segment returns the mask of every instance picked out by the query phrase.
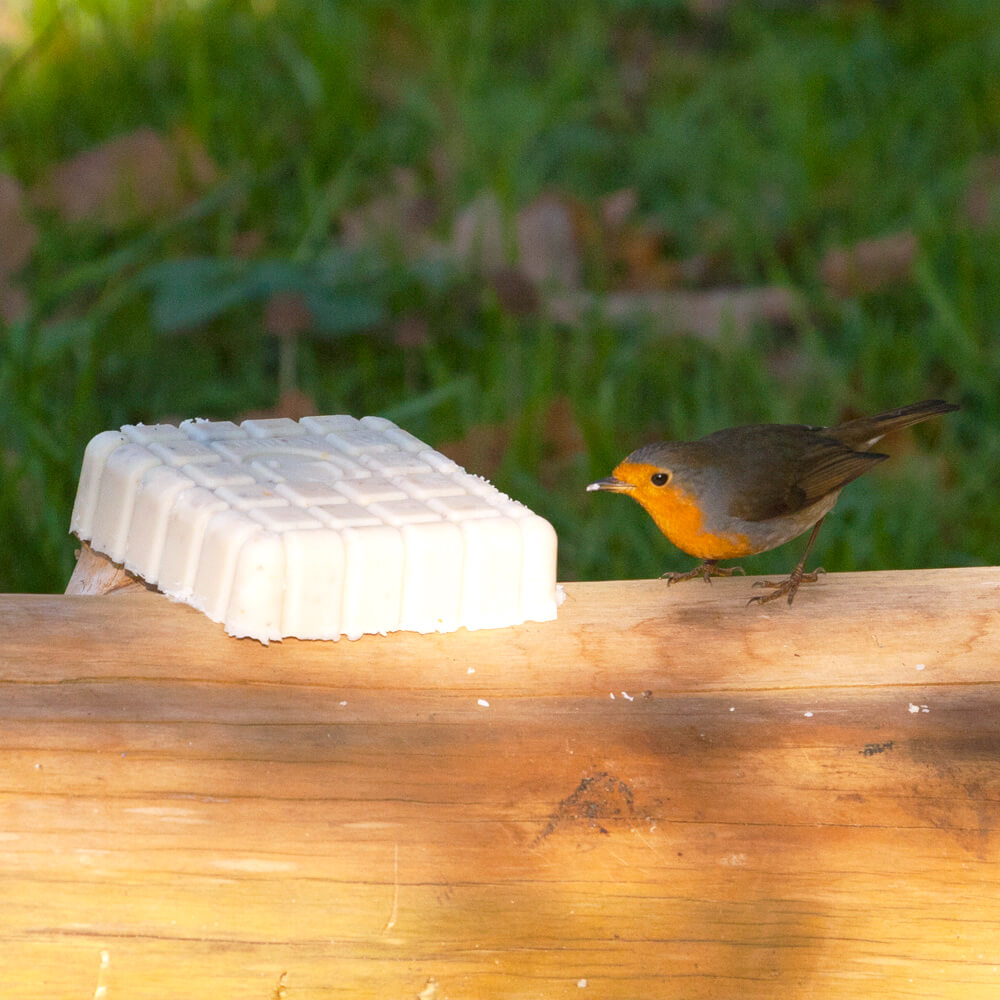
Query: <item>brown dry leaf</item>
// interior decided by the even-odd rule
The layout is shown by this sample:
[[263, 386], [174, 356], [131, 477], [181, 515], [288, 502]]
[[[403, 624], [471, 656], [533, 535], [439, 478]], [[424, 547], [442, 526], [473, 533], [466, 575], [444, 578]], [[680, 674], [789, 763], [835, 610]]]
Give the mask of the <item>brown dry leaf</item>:
[[437, 243], [430, 231], [438, 216], [437, 202], [422, 190], [416, 172], [408, 168], [397, 168], [393, 173], [392, 188], [386, 193], [378, 195], [365, 204], [344, 211], [340, 218], [342, 240], [348, 247], [356, 249], [389, 242], [400, 247], [408, 260], [420, 259], [433, 250]]
[[725, 255], [715, 255], [707, 253], [699, 253], [677, 261], [677, 266], [682, 284], [704, 288], [726, 284], [726, 275], [731, 274]]
[[264, 249], [265, 239], [263, 232], [257, 229], [249, 229], [235, 233], [232, 239], [232, 255], [240, 259], [245, 260], [252, 259]]
[[682, 271], [680, 262], [664, 256], [665, 235], [663, 231], [651, 226], [634, 226], [623, 233], [618, 241], [617, 252], [625, 271], [623, 283], [628, 289], [648, 291], [674, 287], [682, 280]]
[[457, 188], [460, 169], [452, 149], [446, 145], [442, 144], [434, 147], [428, 152], [428, 163], [431, 174], [432, 182], [438, 191], [453, 191]]
[[623, 95], [628, 102], [635, 104], [644, 100], [654, 80], [658, 57], [662, 47], [662, 35], [645, 24], [616, 28], [611, 35], [613, 49], [618, 59], [619, 84]]
[[27, 293], [18, 285], [0, 276], [0, 319], [7, 323], [13, 323], [25, 315], [29, 306], [29, 299]]
[[[585, 451], [585, 443], [568, 397], [560, 396], [552, 401], [540, 423], [539, 432], [543, 437], [543, 461], [538, 471], [539, 479], [545, 486], [553, 486], [562, 478], [568, 465]], [[501, 466], [517, 424], [517, 417], [501, 422], [480, 424], [470, 429], [464, 438], [439, 445], [437, 449], [471, 472], [490, 478], [494, 477]]]
[[453, 223], [451, 245], [452, 253], [462, 267], [470, 271], [481, 273], [490, 273], [505, 266], [506, 261], [501, 204], [494, 191], [484, 190], [470, 203], [457, 214]]
[[502, 423], [483, 423], [472, 427], [463, 438], [438, 445], [439, 451], [469, 471], [490, 479], [494, 477], [501, 465], [509, 444], [513, 428], [513, 421], [509, 420]]
[[571, 401], [565, 395], [554, 398], [546, 414], [543, 431], [545, 442], [545, 461], [539, 471], [539, 480], [548, 488], [555, 488], [565, 477], [566, 471], [586, 450], [585, 439], [575, 416]]
[[792, 289], [779, 286], [685, 291], [621, 292], [598, 298], [588, 292], [551, 296], [544, 304], [546, 314], [555, 322], [578, 326], [593, 311], [613, 322], [650, 322], [661, 335], [692, 335], [710, 342], [718, 340], [727, 332], [740, 339], [746, 338], [756, 324], [795, 325], [804, 314], [805, 306], [802, 297]]
[[577, 288], [581, 285], [582, 267], [580, 247], [575, 221], [574, 205], [556, 193], [544, 193], [517, 213], [516, 230], [519, 265], [528, 279], [539, 287]]
[[600, 201], [599, 214], [601, 223], [606, 230], [613, 233], [621, 232], [629, 222], [635, 211], [638, 204], [638, 194], [634, 188], [629, 187], [621, 189], [606, 196]]
[[0, 319], [10, 324], [24, 315], [28, 308], [29, 299], [22, 287], [10, 277], [27, 264], [38, 239], [37, 228], [27, 216], [22, 186], [13, 178], [0, 173]]
[[700, 292], [674, 293], [672, 297], [673, 316], [679, 327], [687, 329], [707, 339], [720, 335], [728, 326], [737, 334], [744, 336], [749, 334], [754, 326], [760, 323], [774, 325], [792, 325], [804, 315], [804, 304], [799, 294], [790, 288], [778, 285], [752, 288], [715, 289]]
[[37, 229], [26, 214], [23, 189], [16, 179], [0, 173], [0, 276], [13, 274], [26, 264], [38, 240]]
[[833, 250], [827, 253], [820, 265], [822, 279], [832, 294], [842, 298], [875, 291], [888, 285], [910, 281], [913, 276], [913, 266], [918, 250], [918, 240], [912, 232], [904, 231], [884, 237], [860, 242], [849, 248]]
[[264, 328], [268, 333], [281, 337], [293, 336], [312, 329], [314, 325], [314, 318], [303, 296], [296, 292], [276, 292], [268, 299], [264, 312]]
[[652, 290], [676, 286], [681, 279], [680, 264], [666, 255], [669, 233], [654, 221], [634, 219], [639, 197], [634, 188], [624, 188], [605, 197], [598, 207], [598, 230], [597, 243], [591, 242], [591, 249], [610, 266], [618, 286], [634, 290]]
[[835, 360], [829, 358], [822, 361], [816, 358], [815, 353], [807, 350], [797, 341], [791, 341], [769, 353], [764, 359], [763, 363], [769, 375], [778, 382], [784, 385], [799, 387], [806, 384], [822, 384], [826, 380], [831, 384], [836, 384], [838, 376]]
[[405, 348], [418, 347], [422, 346], [428, 342], [430, 334], [428, 322], [425, 317], [416, 314], [410, 313], [400, 317], [395, 326], [394, 340], [397, 345]]
[[983, 156], [972, 164], [969, 183], [964, 200], [964, 212], [970, 222], [976, 227], [983, 228], [996, 223], [1000, 214], [1000, 156]]
[[178, 209], [217, 178], [217, 170], [207, 153], [194, 137], [180, 130], [173, 138], [167, 138], [149, 128], [141, 128], [82, 152], [53, 168], [32, 193], [37, 204], [56, 210], [65, 221], [75, 223], [90, 220], [107, 227], [114, 228]]
[[504, 267], [492, 272], [489, 276], [490, 283], [502, 308], [513, 316], [527, 316], [535, 313], [539, 305], [539, 297], [535, 285], [521, 270], [511, 267]]
[[676, 287], [680, 285], [700, 285], [718, 282], [716, 261], [706, 255], [680, 259], [667, 255], [672, 233], [656, 220], [638, 220], [634, 218], [639, 197], [633, 188], [624, 188], [604, 198], [599, 207], [600, 246], [596, 249], [613, 264], [622, 288], [649, 291]]

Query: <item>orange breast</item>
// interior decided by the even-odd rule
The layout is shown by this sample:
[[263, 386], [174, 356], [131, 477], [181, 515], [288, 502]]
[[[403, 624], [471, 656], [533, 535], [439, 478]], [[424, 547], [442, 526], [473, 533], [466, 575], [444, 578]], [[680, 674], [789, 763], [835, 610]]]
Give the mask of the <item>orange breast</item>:
[[729, 532], [714, 532], [705, 524], [701, 508], [693, 495], [673, 485], [658, 487], [650, 483], [650, 476], [657, 471], [655, 466], [632, 463], [621, 463], [614, 471], [614, 477], [635, 485], [630, 493], [650, 514], [661, 531], [676, 547], [697, 558], [714, 560], [743, 557], [759, 551], [745, 534]]

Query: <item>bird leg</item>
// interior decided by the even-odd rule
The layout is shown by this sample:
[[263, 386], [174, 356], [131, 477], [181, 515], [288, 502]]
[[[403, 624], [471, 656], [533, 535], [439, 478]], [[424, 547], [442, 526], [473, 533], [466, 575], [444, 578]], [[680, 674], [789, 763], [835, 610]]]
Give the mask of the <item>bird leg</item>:
[[741, 566], [725, 567], [719, 567], [716, 560], [706, 560], [693, 569], [684, 573], [674, 572], [668, 572], [661, 575], [660, 579], [666, 579], [669, 585], [702, 576], [706, 583], [711, 583], [711, 578], [715, 576], [722, 577], [730, 577], [737, 573], [742, 575], [746, 572]]
[[767, 581], [758, 581], [753, 584], [754, 587], [772, 588], [772, 592], [766, 595], [756, 595], [747, 602], [748, 606], [753, 603], [764, 604], [787, 594], [787, 602], [790, 606], [801, 582], [816, 582], [820, 573], [826, 572], [821, 566], [809, 573], [804, 573], [804, 566], [808, 555], [813, 545], [823, 520], [821, 517], [813, 528], [801, 559], [792, 572], [785, 580], [777, 582]]

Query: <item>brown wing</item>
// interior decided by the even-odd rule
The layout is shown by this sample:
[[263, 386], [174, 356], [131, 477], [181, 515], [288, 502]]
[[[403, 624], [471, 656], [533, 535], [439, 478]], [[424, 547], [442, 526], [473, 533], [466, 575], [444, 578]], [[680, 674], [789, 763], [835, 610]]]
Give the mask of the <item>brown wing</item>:
[[760, 425], [756, 427], [733, 429], [738, 432], [722, 443], [735, 460], [727, 464], [732, 471], [731, 485], [733, 493], [728, 509], [730, 515], [749, 521], [761, 521], [796, 512], [835, 492], [889, 456], [883, 454], [855, 451], [823, 433], [823, 429], [792, 425]]

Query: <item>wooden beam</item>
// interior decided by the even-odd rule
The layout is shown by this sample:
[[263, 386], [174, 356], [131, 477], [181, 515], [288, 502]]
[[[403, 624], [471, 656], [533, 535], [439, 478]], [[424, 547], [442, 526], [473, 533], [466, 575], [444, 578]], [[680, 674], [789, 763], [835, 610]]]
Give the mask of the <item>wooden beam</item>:
[[660, 581], [568, 584], [558, 622], [487, 632], [272, 644], [232, 639], [204, 616], [151, 592], [132, 589], [102, 597], [0, 595], [0, 876], [4, 889], [0, 926], [5, 998], [82, 998], [573, 997], [987, 997], [1000, 987], [1000, 568], [830, 575], [800, 591], [794, 606], [744, 607], [751, 586], [743, 578], [667, 587]]

